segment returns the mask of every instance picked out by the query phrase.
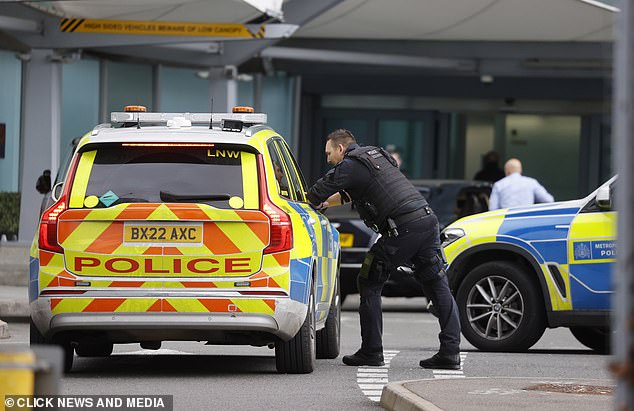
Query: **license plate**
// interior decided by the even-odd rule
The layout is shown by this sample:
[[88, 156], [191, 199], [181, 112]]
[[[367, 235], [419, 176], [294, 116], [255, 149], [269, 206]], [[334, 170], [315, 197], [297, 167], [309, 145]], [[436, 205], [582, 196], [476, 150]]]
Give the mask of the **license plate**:
[[350, 233], [340, 233], [339, 238], [340, 242], [340, 246], [343, 248], [348, 248], [353, 247], [354, 241], [354, 234]]
[[201, 243], [203, 235], [202, 224], [166, 224], [154, 225], [126, 224], [124, 227], [124, 242], [129, 243], [167, 243], [172, 244], [177, 243], [184, 244]]

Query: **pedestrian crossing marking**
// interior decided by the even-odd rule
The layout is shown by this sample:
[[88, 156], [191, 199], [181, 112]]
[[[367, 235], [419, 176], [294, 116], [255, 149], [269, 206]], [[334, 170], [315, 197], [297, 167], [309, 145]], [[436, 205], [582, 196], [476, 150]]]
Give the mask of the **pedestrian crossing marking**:
[[357, 370], [357, 385], [368, 399], [374, 402], [379, 402], [383, 388], [388, 382], [388, 370], [391, 360], [398, 355], [399, 351], [395, 350], [384, 350], [383, 354], [385, 365], [383, 366], [360, 366]]
[[463, 371], [464, 367], [464, 364], [466, 360], [467, 354], [466, 352], [460, 352], [460, 362], [461, 362], [459, 370], [433, 370], [433, 374], [435, 379], [441, 379], [462, 378], [466, 378]]

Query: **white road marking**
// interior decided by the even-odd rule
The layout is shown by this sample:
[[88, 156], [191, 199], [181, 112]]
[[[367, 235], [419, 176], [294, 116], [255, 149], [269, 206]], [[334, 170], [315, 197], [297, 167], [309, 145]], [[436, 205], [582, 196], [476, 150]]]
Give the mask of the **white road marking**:
[[385, 384], [358, 384], [359, 388], [363, 391], [364, 390], [382, 390]]
[[460, 370], [433, 370], [433, 374], [435, 379], [443, 379], [462, 378], [466, 378], [463, 371], [464, 367], [465, 360], [466, 362], [467, 353], [461, 351], [460, 356], [461, 363]]
[[360, 383], [382, 383], [386, 384], [388, 382], [388, 378], [361, 378], [357, 377], [357, 382]]
[[466, 378], [465, 375], [452, 375], [440, 374], [436, 375], [435, 373], [434, 378], [437, 379], [457, 379]]
[[363, 390], [363, 393], [367, 396], [379, 396], [382, 394], [382, 390]]
[[384, 350], [383, 354], [385, 365], [380, 367], [362, 366], [357, 368], [357, 384], [367, 398], [374, 402], [380, 401], [381, 395], [383, 388], [388, 382], [388, 370], [391, 360], [398, 355], [399, 351], [393, 350]]
[[368, 373], [379, 373], [377, 374], [383, 373], [387, 373], [388, 371], [388, 369], [387, 368], [377, 367], [371, 367], [373, 368], [367, 367], [359, 367], [358, 370], [358, 374], [359, 372]]

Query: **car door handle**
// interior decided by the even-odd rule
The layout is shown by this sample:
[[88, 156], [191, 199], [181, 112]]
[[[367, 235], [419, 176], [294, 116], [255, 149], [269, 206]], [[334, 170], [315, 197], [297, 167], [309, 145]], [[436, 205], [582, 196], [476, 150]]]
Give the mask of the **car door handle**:
[[310, 225], [312, 225], [316, 223], [316, 220], [313, 218], [311, 217], [307, 220]]
[[322, 220], [320, 221], [321, 225], [325, 226], [328, 225], [328, 221], [324, 219], [325, 220]]

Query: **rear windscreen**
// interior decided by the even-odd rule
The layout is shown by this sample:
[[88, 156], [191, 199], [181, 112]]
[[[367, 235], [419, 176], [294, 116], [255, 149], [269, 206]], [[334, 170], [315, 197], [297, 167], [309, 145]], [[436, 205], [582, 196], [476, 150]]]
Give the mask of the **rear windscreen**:
[[204, 203], [219, 208], [257, 208], [257, 178], [255, 162], [255, 155], [230, 146], [212, 145], [203, 147], [169, 146], [141, 146], [107, 145], [83, 152], [78, 165], [71, 193], [70, 208], [102, 208], [124, 203]]

